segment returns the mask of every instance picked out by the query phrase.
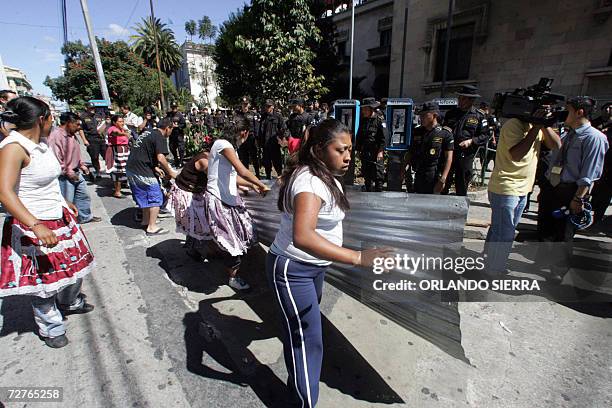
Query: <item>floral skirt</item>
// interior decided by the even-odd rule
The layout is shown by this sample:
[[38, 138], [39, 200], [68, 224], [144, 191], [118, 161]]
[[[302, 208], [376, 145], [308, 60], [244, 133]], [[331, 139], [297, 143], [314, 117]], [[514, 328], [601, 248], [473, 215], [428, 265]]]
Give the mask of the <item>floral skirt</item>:
[[207, 223], [214, 242], [223, 250], [227, 252], [232, 256], [245, 255], [249, 248], [255, 244], [256, 238], [252, 220], [241, 197], [237, 197], [237, 205], [233, 206], [228, 205], [212, 194], [204, 192], [204, 209]]
[[7, 217], [4, 224], [1, 248], [0, 291], [0, 297], [15, 295], [32, 295], [46, 298], [54, 295], [63, 288], [74, 283], [79, 279], [90, 273], [94, 265], [94, 258], [90, 247], [84, 234], [74, 216], [68, 209], [64, 207], [62, 219], [42, 221], [44, 225], [56, 234], [59, 242], [55, 247], [49, 248], [38, 245], [38, 240], [32, 230], [13, 217]]
[[199, 240], [211, 240], [212, 237], [205, 213], [205, 204], [204, 193], [192, 193], [181, 189], [174, 184], [171, 189], [170, 206], [172, 212], [175, 219], [177, 232], [183, 233], [189, 237]]

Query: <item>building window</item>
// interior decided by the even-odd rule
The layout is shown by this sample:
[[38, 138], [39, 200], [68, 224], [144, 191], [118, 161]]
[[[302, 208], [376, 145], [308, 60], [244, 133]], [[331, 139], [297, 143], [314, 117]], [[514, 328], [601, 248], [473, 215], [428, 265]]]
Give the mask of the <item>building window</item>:
[[389, 46], [391, 45], [392, 35], [392, 31], [393, 30], [389, 29], [388, 30], [384, 30], [380, 31], [380, 47]]
[[337, 45], [338, 55], [342, 57], [347, 55], [346, 49], [347, 47], [347, 41], [340, 41], [342, 42], [338, 42]]
[[[472, 47], [474, 39], [474, 32], [475, 24], [472, 23], [453, 27], [449, 47], [447, 75], [447, 80], [461, 80], [468, 79], [471, 61]], [[435, 65], [434, 82], [442, 81], [443, 73], [446, 36], [446, 29], [441, 29], [437, 31], [436, 40], [436, 54]]]
[[612, 50], [611, 50], [609, 59], [608, 64], [608, 66], [612, 66]]

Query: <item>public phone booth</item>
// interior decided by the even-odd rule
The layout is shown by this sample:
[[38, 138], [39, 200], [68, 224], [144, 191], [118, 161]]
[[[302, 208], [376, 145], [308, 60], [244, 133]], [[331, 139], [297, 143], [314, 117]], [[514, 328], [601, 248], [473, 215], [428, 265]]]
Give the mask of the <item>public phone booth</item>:
[[412, 135], [413, 111], [414, 104], [412, 99], [408, 98], [390, 98], [387, 102], [386, 117], [388, 136], [386, 144], [386, 150], [391, 151], [406, 151], [410, 147]]
[[355, 172], [355, 153], [356, 137], [359, 129], [360, 119], [360, 102], [357, 100], [348, 99], [346, 100], [337, 100], [334, 105], [334, 117], [343, 123], [350, 129], [353, 143], [353, 149], [351, 155], [351, 163], [347, 172], [344, 177], [345, 184], [350, 185], [354, 184]]
[[351, 131], [353, 139], [353, 143], [355, 143], [357, 133], [359, 128], [360, 116], [360, 103], [358, 100], [354, 100], [337, 100], [334, 105], [334, 117], [340, 121], [348, 127]]

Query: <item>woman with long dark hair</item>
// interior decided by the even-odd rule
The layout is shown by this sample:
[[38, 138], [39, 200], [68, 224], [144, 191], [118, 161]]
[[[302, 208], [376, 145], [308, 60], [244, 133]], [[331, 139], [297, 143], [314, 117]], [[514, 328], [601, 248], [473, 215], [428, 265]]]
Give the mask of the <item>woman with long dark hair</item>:
[[388, 256], [388, 251], [376, 249], [361, 251], [355, 251], [342, 247], [343, 238], [342, 221], [349, 208], [349, 202], [338, 179], [347, 171], [351, 160], [352, 141], [349, 129], [336, 119], [327, 119], [309, 130], [309, 135], [296, 154], [292, 157], [280, 179], [280, 188], [277, 206], [282, 213], [279, 230], [267, 256], [266, 265], [267, 276], [279, 308], [283, 329], [283, 343], [285, 360], [289, 376], [288, 383], [294, 402], [303, 407], [314, 407], [318, 398], [323, 346], [322, 342], [320, 304], [325, 270], [333, 261], [358, 266], [370, 266], [374, 258]]
[[52, 150], [40, 139], [48, 137], [52, 124], [52, 116], [48, 105], [38, 99], [30, 97], [21, 97], [8, 102], [6, 111], [0, 114], [0, 120], [14, 124], [14, 130], [0, 144], [0, 201], [10, 215], [5, 221], [2, 236], [0, 280], [0, 297], [14, 295], [31, 295], [35, 319], [40, 335], [48, 346], [58, 348], [67, 345], [62, 314], [85, 313], [92, 311], [94, 307], [86, 303], [80, 292], [82, 278], [90, 272], [93, 266], [93, 257], [86, 239], [75, 218], [78, 212], [75, 206], [64, 199], [61, 193], [59, 179], [62, 169]]
[[118, 115], [113, 115], [111, 118], [111, 126], [107, 129], [109, 149], [112, 149], [114, 162], [113, 168], [111, 174], [114, 184], [114, 188], [113, 197], [118, 198], [124, 198], [121, 192], [121, 183], [127, 181], [126, 172], [127, 161], [129, 154], [129, 146], [130, 132], [124, 129], [124, 120], [122, 116]]
[[220, 138], [213, 143], [208, 159], [207, 183], [204, 195], [204, 214], [211, 239], [224, 254], [224, 264], [229, 275], [229, 286], [238, 290], [247, 290], [249, 286], [237, 273], [241, 262], [241, 258], [254, 243], [254, 235], [252, 221], [242, 199], [238, 194], [237, 181], [237, 175], [251, 184], [257, 192], [263, 195], [270, 189], [264, 184], [240, 162], [236, 152], [239, 146], [246, 141], [251, 127], [250, 121], [243, 117], [237, 116], [226, 126]]

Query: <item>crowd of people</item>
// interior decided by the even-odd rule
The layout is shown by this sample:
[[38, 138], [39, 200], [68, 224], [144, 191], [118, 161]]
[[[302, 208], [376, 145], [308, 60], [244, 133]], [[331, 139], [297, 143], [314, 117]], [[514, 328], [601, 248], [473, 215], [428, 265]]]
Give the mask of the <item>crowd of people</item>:
[[[256, 231], [240, 192], [250, 190], [265, 196], [271, 187], [260, 180], [260, 166], [266, 179], [272, 179], [274, 170], [279, 188], [280, 227], [266, 259], [266, 273], [283, 328], [284, 353], [293, 399], [305, 406], [316, 405], [322, 357], [321, 315], [318, 307], [326, 268], [333, 262], [370, 267], [374, 258], [389, 256], [387, 249], [355, 251], [343, 247], [342, 219], [350, 208], [341, 179], [358, 153], [365, 192], [384, 190], [387, 137], [384, 103], [368, 97], [361, 102], [361, 125], [355, 138], [348, 127], [335, 118], [327, 105], [296, 98], [289, 101], [290, 114], [285, 118], [275, 102], [267, 99], [257, 113], [246, 96], [234, 112], [193, 108], [184, 116], [174, 103], [164, 117], [158, 118], [154, 109], [145, 107], [141, 118], [126, 105], [120, 107], [120, 113], [100, 117], [92, 104], [82, 114], [62, 113], [55, 127], [49, 106], [34, 97], [20, 97], [1, 92], [0, 201], [8, 215], [4, 224], [1, 255], [0, 296], [33, 294], [32, 307], [40, 338], [50, 347], [64, 347], [68, 342], [62, 314], [91, 312], [94, 308], [81, 293], [82, 279], [94, 268], [93, 254], [80, 225], [102, 221], [92, 213], [86, 178], [97, 183], [106, 172], [113, 180], [112, 196], [121, 199], [127, 184], [140, 215], [139, 220], [146, 236], [159, 236], [168, 232], [156, 224], [160, 211], [172, 212], [178, 230], [186, 235], [186, 253], [198, 261], [217, 256], [228, 273], [228, 285], [239, 292], [251, 287], [238, 273], [243, 258], [256, 241]], [[538, 227], [541, 241], [570, 241], [576, 229], [567, 219], [552, 216], [554, 211], [565, 206], [574, 215], [585, 213], [592, 194], [596, 220], [601, 218], [610, 202], [611, 184], [609, 143], [612, 136], [609, 104], [604, 106], [599, 121], [591, 122], [596, 102], [587, 97], [569, 98], [566, 104], [568, 114], [560, 131], [550, 126], [510, 118], [500, 127], [485, 103], [476, 108], [477, 88], [467, 85], [458, 94], [458, 106], [443, 113], [436, 101], [425, 102], [417, 108], [419, 122], [412, 131], [412, 142], [405, 158], [409, 191], [424, 194], [448, 194], [453, 183], [456, 195], [466, 195], [478, 146], [496, 144], [496, 157], [482, 156], [483, 163], [493, 159], [495, 163], [488, 189], [492, 215], [486, 244], [496, 245], [494, 250], [486, 249], [489, 273], [504, 274], [516, 228], [535, 183], [540, 187]], [[188, 130], [193, 128], [211, 141], [200, 151], [188, 158], [184, 149]], [[91, 170], [81, 156], [80, 142], [85, 145], [90, 156]], [[551, 114], [544, 108], [538, 116]], [[550, 154], [543, 160], [544, 149]]]

